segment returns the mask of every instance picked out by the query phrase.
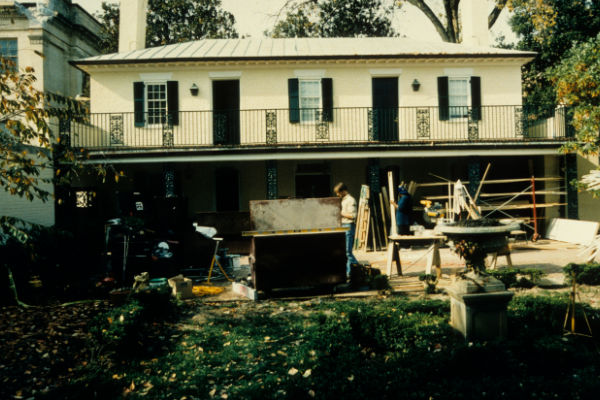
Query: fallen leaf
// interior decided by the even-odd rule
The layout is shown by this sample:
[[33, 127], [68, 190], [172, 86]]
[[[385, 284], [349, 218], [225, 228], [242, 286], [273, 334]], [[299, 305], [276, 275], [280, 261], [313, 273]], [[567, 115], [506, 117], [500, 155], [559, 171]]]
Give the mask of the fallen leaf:
[[309, 378], [307, 377], [311, 376], [312, 371], [310, 370], [312, 369], [307, 369], [302, 376], [304, 377], [302, 378]]
[[293, 367], [289, 369], [288, 374], [292, 376], [296, 375], [298, 372], [299, 371], [295, 368]]

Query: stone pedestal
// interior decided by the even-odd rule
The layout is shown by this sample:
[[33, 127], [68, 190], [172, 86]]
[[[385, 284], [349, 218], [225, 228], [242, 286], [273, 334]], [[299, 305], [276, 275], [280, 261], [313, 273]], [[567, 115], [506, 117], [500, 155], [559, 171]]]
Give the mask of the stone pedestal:
[[481, 276], [471, 273], [464, 278], [456, 281], [447, 291], [451, 298], [451, 324], [454, 328], [462, 333], [466, 340], [487, 340], [506, 337], [507, 323], [506, 311], [508, 302], [512, 299], [514, 293], [507, 291], [501, 281], [489, 276]]

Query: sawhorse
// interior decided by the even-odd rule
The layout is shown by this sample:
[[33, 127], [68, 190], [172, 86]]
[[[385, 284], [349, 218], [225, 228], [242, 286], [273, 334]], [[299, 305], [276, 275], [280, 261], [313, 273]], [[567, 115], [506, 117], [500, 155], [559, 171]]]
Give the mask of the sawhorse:
[[421, 236], [399, 235], [389, 236], [389, 241], [387, 253], [387, 273], [390, 278], [392, 274], [392, 264], [396, 262], [397, 275], [403, 276], [400, 255], [400, 243], [407, 245], [423, 245], [430, 244], [427, 255], [426, 274], [431, 274], [434, 266], [436, 267], [436, 275], [438, 279], [441, 277], [441, 259], [439, 251], [440, 244], [445, 238], [445, 236]]

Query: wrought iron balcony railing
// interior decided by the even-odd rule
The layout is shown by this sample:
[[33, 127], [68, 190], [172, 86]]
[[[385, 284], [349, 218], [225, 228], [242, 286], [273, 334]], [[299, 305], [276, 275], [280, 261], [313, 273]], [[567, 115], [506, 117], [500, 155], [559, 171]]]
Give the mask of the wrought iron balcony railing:
[[539, 110], [534, 114], [526, 112], [522, 106], [483, 106], [477, 109], [456, 107], [440, 112], [439, 107], [405, 107], [390, 109], [356, 108], [335, 108], [331, 110], [311, 109], [292, 110], [280, 109], [211, 111], [182, 111], [174, 115], [119, 113], [91, 114], [61, 124], [61, 131], [70, 135], [71, 146], [92, 149], [150, 148], [230, 146], [234, 147], [257, 146], [341, 144], [393, 144], [427, 142], [462, 142], [539, 141], [559, 141], [568, 137], [568, 113], [566, 108], [552, 109], [540, 116]]

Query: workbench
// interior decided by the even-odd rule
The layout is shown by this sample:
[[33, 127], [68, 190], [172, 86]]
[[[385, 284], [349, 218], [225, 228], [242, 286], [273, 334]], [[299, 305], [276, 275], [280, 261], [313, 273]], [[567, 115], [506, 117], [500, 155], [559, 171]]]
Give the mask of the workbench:
[[394, 235], [388, 237], [389, 241], [387, 253], [387, 273], [390, 278], [392, 274], [392, 265], [395, 261], [398, 275], [402, 276], [402, 269], [400, 255], [400, 248], [403, 246], [410, 246], [414, 245], [423, 246], [429, 245], [426, 270], [425, 274], [431, 274], [432, 268], [435, 265], [438, 279], [441, 277], [441, 262], [439, 250], [439, 246], [446, 240], [446, 236], [440, 235], [417, 236], [409, 235]]

